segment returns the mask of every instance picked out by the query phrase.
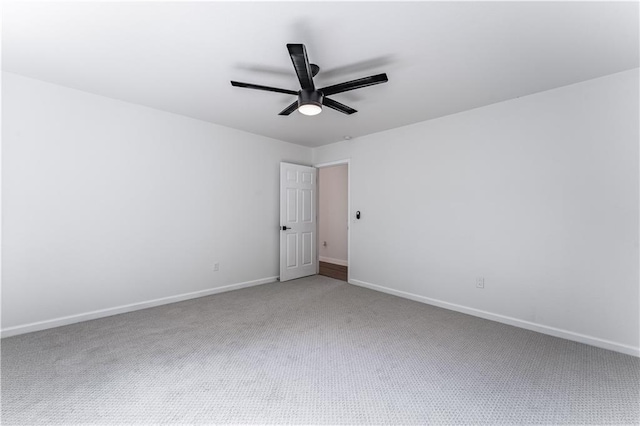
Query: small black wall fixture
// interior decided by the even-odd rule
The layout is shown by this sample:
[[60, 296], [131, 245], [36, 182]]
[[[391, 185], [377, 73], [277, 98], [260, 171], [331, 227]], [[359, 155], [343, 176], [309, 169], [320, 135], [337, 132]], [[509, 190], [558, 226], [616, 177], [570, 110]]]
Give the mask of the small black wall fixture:
[[360, 219], [361, 215], [361, 213], [362, 212], [358, 211], [356, 213], [356, 219]]

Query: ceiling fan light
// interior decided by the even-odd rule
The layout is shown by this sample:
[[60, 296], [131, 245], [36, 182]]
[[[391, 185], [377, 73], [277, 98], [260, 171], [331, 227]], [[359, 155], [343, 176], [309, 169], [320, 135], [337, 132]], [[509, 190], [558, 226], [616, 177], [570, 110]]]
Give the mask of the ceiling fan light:
[[304, 104], [299, 106], [298, 111], [303, 114], [309, 116], [313, 116], [319, 114], [322, 110], [321, 106], [314, 104]]
[[322, 111], [322, 107], [324, 96], [322, 92], [314, 90], [301, 90], [298, 95], [298, 108], [299, 112], [305, 115], [309, 116], [313, 116], [318, 114]]

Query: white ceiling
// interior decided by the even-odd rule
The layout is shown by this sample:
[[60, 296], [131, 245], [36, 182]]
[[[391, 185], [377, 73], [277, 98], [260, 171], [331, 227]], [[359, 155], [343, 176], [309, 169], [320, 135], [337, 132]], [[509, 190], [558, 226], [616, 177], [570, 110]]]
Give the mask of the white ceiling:
[[[638, 3], [588, 2], [385, 3], [377, 2], [335, 3], [285, 2], [281, 3], [131, 2], [44, 2], [3, 3], [2, 68], [7, 71], [303, 145], [316, 146], [341, 140], [347, 135], [354, 137], [458, 112], [633, 68], [639, 67]], [[320, 87], [383, 72], [388, 73], [389, 83], [332, 96], [359, 111], [350, 117], [329, 109], [314, 118], [295, 113], [287, 117], [276, 115], [296, 97], [231, 87], [230, 79], [296, 90], [300, 89], [286, 47], [286, 43], [305, 43], [310, 60], [322, 67], [315, 84]]]

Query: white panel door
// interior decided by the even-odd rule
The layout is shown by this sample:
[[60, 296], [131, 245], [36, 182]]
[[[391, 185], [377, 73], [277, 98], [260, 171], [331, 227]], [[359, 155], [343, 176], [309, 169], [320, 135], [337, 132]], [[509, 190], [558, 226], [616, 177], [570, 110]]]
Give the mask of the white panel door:
[[316, 168], [286, 163], [281, 163], [280, 192], [280, 282], [316, 274], [316, 187]]

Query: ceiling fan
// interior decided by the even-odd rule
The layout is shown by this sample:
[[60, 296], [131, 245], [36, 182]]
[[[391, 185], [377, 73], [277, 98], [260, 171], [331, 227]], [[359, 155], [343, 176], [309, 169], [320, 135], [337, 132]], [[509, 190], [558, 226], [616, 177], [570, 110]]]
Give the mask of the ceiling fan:
[[313, 78], [320, 70], [319, 66], [309, 63], [304, 44], [287, 44], [287, 48], [291, 57], [292, 62], [302, 89], [296, 91], [240, 82], [231, 81], [232, 86], [295, 95], [298, 99], [278, 114], [286, 116], [297, 110], [306, 115], [316, 115], [320, 113], [323, 105], [335, 110], [349, 115], [358, 111], [327, 97], [331, 95], [387, 82], [388, 78], [385, 73], [358, 79], [318, 89], [314, 85]]

